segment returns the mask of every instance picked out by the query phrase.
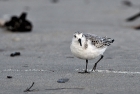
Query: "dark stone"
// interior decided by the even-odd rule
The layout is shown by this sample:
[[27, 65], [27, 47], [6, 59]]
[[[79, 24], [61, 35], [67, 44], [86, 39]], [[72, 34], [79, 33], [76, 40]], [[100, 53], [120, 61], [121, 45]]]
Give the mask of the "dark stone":
[[59, 78], [57, 82], [60, 83], [64, 83], [69, 81], [69, 79], [67, 78], [61, 78], [60, 80]]
[[11, 79], [13, 77], [11, 76], [7, 76], [8, 79]]

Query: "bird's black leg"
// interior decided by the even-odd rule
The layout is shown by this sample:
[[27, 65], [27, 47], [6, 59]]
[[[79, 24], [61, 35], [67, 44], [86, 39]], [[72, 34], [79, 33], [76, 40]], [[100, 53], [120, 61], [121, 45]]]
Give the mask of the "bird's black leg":
[[105, 56], [101, 55], [101, 58], [97, 61], [93, 67], [92, 72], [94, 70], [95, 72], [97, 64], [102, 58], [103, 60], [103, 57]]
[[86, 66], [85, 73], [87, 73], [87, 70], [88, 60], [86, 60]]
[[87, 70], [88, 60], [86, 60], [86, 67], [85, 71], [81, 72], [77, 72], [80, 73], [89, 73]]

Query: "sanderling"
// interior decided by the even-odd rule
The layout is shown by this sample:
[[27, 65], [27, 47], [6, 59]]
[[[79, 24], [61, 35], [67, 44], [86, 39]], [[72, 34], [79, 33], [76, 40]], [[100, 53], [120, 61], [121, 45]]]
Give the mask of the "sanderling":
[[100, 58], [95, 64], [92, 69], [93, 70], [91, 71], [96, 70], [97, 63], [104, 57], [103, 54], [106, 49], [110, 44], [114, 42], [114, 39], [109, 38], [105, 37], [100, 37], [96, 35], [90, 34], [84, 34], [80, 32], [76, 32], [73, 37], [72, 40], [71, 46], [70, 47], [71, 51], [74, 55], [75, 56], [81, 59], [87, 60], [86, 61], [86, 68], [84, 72], [78, 72], [81, 73], [90, 73], [87, 70], [88, 60], [94, 59], [95, 58], [99, 56], [101, 56]]

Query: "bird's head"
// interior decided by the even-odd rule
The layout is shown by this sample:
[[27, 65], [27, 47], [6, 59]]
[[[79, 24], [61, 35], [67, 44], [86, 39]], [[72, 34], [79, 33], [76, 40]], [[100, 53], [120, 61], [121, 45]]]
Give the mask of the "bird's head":
[[79, 32], [76, 32], [73, 37], [73, 39], [79, 43], [80, 45], [81, 47], [82, 45], [82, 40], [84, 37], [83, 33]]

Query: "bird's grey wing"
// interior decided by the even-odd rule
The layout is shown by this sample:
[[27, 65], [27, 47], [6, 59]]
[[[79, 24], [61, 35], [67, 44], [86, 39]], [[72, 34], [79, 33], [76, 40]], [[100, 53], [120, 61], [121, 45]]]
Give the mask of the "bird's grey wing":
[[98, 48], [102, 48], [106, 46], [109, 46], [111, 42], [112, 44], [114, 40], [110, 39], [112, 38], [103, 37], [100, 37], [96, 35], [91, 34], [93, 35], [89, 34], [84, 34], [86, 38], [87, 39], [91, 41], [91, 44]]

